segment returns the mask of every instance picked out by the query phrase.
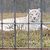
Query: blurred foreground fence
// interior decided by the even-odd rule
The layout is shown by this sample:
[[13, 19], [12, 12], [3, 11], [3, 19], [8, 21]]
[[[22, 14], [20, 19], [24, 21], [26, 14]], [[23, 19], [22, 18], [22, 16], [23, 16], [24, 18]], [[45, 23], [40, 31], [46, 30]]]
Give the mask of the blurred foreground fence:
[[[46, 25], [47, 26], [50, 27], [50, 0], [0, 0], [0, 20], [1, 20], [0, 25], [1, 25], [0, 27], [1, 27], [1, 30], [0, 30], [0, 50], [50, 50], [50, 30], [47, 30], [47, 33], [46, 30], [43, 31], [43, 29], [42, 29], [42, 24]], [[23, 15], [23, 16], [27, 16], [25, 14], [29, 14], [29, 9], [38, 9], [38, 8], [41, 8], [41, 22], [40, 25], [41, 25], [41, 29], [37, 31], [36, 30], [31, 32], [29, 31], [29, 16], [28, 16], [28, 22], [27, 25], [28, 25], [28, 32], [23, 31], [23, 32], [21, 30], [16, 30], [16, 26], [17, 24], [24, 24], [24, 23], [16, 23], [16, 17], [21, 17]], [[13, 27], [14, 27], [14, 31], [11, 31], [9, 32], [8, 31], [6, 32], [6, 31], [3, 31], [3, 26], [5, 24], [9, 26], [8, 24], [13, 24]], [[14, 22], [12, 23], [10, 22], [10, 23], [6, 23], [7, 22], [3, 23], [3, 21], [5, 18], [13, 18], [14, 19]], [[19, 14], [16, 14], [16, 13], [19, 13]], [[38, 22], [37, 24], [39, 24]], [[24, 13], [22, 14], [22, 13]], [[20, 14], [20, 15], [19, 14]], [[23, 14], [24, 14], [24, 15]], [[25, 24], [26, 25], [26, 24]], [[32, 24], [33, 25], [33, 24]], [[6, 26], [5, 26], [6, 27]], [[20, 48], [21, 47], [21, 48]]]

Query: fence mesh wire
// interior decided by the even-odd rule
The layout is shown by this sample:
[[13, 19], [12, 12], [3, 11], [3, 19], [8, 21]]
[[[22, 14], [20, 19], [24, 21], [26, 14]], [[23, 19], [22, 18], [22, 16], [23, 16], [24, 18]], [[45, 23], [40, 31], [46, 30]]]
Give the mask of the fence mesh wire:
[[[19, 47], [24, 48], [37, 48], [50, 47], [50, 0], [0, 0], [0, 47], [3, 48], [19, 48], [17, 47], [21, 48]], [[41, 10], [41, 20], [40, 24], [39, 22], [35, 23], [29, 23], [29, 9], [37, 9], [40, 8]], [[15, 22], [18, 20], [16, 18], [24, 17], [27, 16], [28, 13], [28, 23], [24, 23], [20, 22], [19, 23]], [[42, 26], [40, 27], [41, 29], [37, 31], [37, 30], [30, 31], [30, 27], [28, 26], [32, 25], [30, 26], [34, 26], [34, 24], [39, 24]], [[29, 31], [25, 31], [21, 30], [24, 28], [22, 28], [24, 24], [25, 26], [29, 27], [26, 29]], [[5, 28], [8, 28], [9, 25], [11, 25], [11, 27], [9, 27], [10, 30], [12, 27], [12, 30], [8, 31], [3, 31], [8, 29]], [[47, 26], [49, 29], [46, 30], [45, 28], [43, 31], [43, 25]], [[6, 19], [8, 20], [4, 22], [4, 19]], [[10, 21], [9, 19], [13, 18], [11, 19], [14, 19]], [[16, 25], [18, 29], [16, 31]], [[22, 26], [22, 27], [20, 26], [21, 24]]]

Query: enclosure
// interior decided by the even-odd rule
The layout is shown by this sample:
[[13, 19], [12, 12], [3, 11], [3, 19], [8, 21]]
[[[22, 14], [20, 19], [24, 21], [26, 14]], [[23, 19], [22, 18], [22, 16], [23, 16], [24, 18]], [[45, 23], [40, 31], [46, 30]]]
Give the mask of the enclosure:
[[[0, 50], [5, 50], [3, 49], [8, 50], [49, 50], [50, 48], [50, 0], [0, 0]], [[29, 10], [36, 9], [38, 10], [39, 7], [41, 15], [40, 18], [41, 16], [40, 20], [40, 24], [39, 22], [33, 23], [35, 22], [29, 23], [29, 22], [31, 18], [29, 18]], [[36, 30], [36, 28], [35, 29], [35, 30], [30, 31], [31, 28], [32, 30], [32, 26], [34, 28], [33, 26], [37, 25], [36, 24], [39, 25], [40, 25], [40, 29]], [[17, 22], [17, 19], [20, 18], [22, 18], [20, 17], [24, 18], [24, 19], [19, 19], [23, 22]], [[43, 29], [43, 25], [48, 28], [49, 29]], [[23, 17], [27, 17], [26, 21], [25, 18]], [[25, 30], [21, 30], [24, 28]], [[26, 29], [28, 31], [25, 31]], [[25, 26], [27, 27], [22, 27]], [[17, 30], [16, 28], [17, 26]], [[12, 20], [9, 20], [10, 19]], [[25, 22], [27, 23], [24, 23]], [[39, 26], [36, 26], [37, 27]]]

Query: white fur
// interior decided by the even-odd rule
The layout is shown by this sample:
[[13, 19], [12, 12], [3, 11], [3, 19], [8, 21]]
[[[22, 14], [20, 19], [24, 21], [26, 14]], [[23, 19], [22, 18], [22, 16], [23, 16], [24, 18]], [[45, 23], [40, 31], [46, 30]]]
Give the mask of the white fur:
[[[29, 31], [38, 30], [39, 30], [40, 26], [40, 24], [35, 24], [36, 23], [40, 23], [41, 17], [41, 15], [40, 8], [36, 9], [29, 9], [29, 13], [26, 17], [24, 17], [16, 18], [16, 23], [28, 23], [28, 16], [29, 14], [29, 23], [33, 23], [33, 24], [29, 24]], [[10, 31], [14, 30], [14, 25], [12, 24], [3, 24], [3, 30], [6, 31]], [[25, 30], [23, 31], [28, 31], [28, 24], [16, 24], [16, 29]], [[14, 23], [14, 19], [13, 18], [9, 18], [7, 19], [3, 19], [3, 23]], [[49, 28], [44, 25], [42, 25], [43, 29], [47, 29]], [[0, 25], [0, 31], [1, 29], [1, 23]], [[1, 21], [0, 20], [0, 22], [1, 22]]]

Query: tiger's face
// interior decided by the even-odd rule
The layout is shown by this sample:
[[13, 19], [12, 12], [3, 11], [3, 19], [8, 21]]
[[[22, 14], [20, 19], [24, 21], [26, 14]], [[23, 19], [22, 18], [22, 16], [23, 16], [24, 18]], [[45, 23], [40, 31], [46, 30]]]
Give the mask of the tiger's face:
[[40, 8], [36, 9], [29, 9], [29, 22], [40, 22], [41, 16]]

